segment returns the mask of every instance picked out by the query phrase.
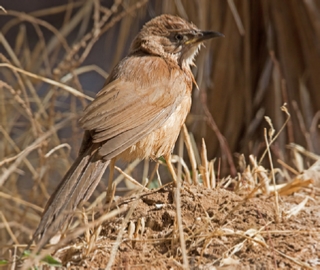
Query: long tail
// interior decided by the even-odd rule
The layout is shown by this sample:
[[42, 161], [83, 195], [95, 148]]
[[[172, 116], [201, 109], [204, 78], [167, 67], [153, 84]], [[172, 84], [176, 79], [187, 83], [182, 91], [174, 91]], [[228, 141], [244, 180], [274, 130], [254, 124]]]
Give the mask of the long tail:
[[42, 249], [45, 244], [71, 219], [74, 211], [80, 202], [85, 201], [90, 197], [98, 184], [110, 161], [104, 161], [98, 156], [97, 151], [93, 150], [93, 145], [80, 154], [62, 180], [48, 201], [39, 224], [33, 236], [33, 240], [36, 240], [40, 238], [36, 248], [38, 251]]

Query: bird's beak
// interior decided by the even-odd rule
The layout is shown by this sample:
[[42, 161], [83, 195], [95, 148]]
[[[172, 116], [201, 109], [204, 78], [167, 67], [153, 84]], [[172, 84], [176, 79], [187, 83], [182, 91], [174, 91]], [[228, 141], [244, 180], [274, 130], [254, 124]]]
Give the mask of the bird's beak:
[[224, 37], [224, 35], [218, 32], [210, 31], [199, 31], [198, 33], [188, 40], [187, 40], [185, 44], [189, 45], [190, 44], [197, 44], [204, 41], [205, 40], [217, 37]]

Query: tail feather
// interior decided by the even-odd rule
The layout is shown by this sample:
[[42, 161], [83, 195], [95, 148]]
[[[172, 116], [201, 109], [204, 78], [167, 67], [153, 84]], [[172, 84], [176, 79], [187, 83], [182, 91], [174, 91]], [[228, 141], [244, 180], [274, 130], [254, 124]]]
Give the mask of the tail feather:
[[34, 241], [40, 238], [40, 240], [37, 245], [37, 249], [39, 250], [71, 219], [72, 214], [79, 204], [79, 203], [88, 199], [91, 195], [100, 181], [100, 180], [110, 161], [105, 161], [100, 158], [102, 157], [97, 157], [97, 152], [92, 151], [92, 147], [88, 147], [89, 149], [80, 154], [62, 180], [48, 201], [39, 224], [33, 236]]

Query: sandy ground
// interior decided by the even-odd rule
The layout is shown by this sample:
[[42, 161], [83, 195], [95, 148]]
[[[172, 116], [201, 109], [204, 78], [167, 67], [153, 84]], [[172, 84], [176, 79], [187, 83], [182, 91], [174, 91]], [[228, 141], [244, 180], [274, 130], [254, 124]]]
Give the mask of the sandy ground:
[[[185, 249], [181, 248], [176, 203], [176, 188], [170, 185], [157, 190], [144, 192], [127, 199], [119, 198], [111, 209], [126, 209], [122, 213], [102, 224], [98, 231], [87, 232], [86, 236], [78, 238], [76, 242], [57, 251], [53, 256], [60, 259], [62, 263], [72, 269], [104, 269], [111, 260], [113, 261], [111, 269], [182, 269], [184, 253], [190, 269], [320, 269], [320, 191], [315, 188], [308, 188], [288, 196], [279, 196], [279, 214], [277, 214], [274, 196], [259, 195], [249, 198], [248, 194], [239, 195], [231, 191], [223, 189], [209, 189], [199, 186], [183, 185], [180, 191], [180, 197], [182, 227], [185, 245]], [[113, 253], [112, 248], [119, 244], [117, 252]]]

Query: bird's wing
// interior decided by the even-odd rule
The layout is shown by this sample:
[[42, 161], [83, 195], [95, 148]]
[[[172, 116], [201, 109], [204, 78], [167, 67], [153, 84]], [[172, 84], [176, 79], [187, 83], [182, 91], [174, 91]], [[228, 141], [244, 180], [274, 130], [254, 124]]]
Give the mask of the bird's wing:
[[[107, 159], [113, 158], [155, 130], [162, 126], [180, 103], [187, 90], [187, 85], [185, 81], [185, 77], [181, 75], [181, 70], [171, 70], [165, 61], [160, 58], [150, 57], [144, 57], [142, 64], [140, 58], [133, 58], [125, 60], [131, 63], [123, 63], [125, 69], [119, 76], [109, 83], [98, 93], [96, 99], [84, 110], [84, 115], [80, 120], [80, 124], [84, 129], [92, 131], [93, 143], [104, 142], [99, 152]], [[142, 68], [136, 67], [141, 64]]]

